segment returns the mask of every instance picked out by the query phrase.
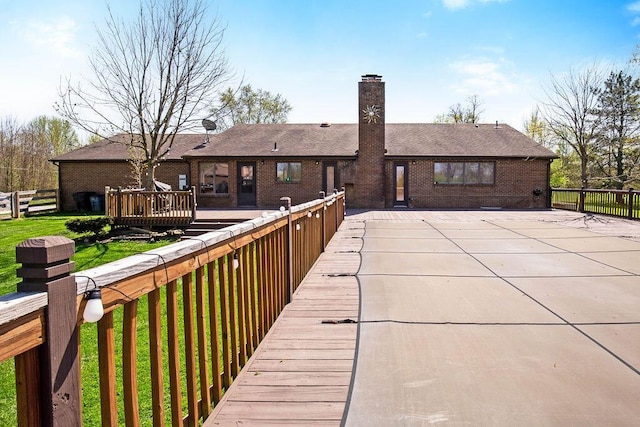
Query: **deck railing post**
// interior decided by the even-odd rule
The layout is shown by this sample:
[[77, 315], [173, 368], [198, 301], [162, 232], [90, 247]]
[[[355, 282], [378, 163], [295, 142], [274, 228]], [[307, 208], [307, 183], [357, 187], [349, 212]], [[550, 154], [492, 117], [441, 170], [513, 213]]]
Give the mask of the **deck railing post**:
[[634, 200], [634, 192], [633, 188], [629, 188], [628, 193], [628, 211], [627, 218], [629, 219], [633, 219]]
[[582, 187], [579, 194], [579, 200], [578, 211], [582, 213], [586, 212], [585, 211], [585, 196], [586, 194], [585, 187]]
[[110, 205], [109, 201], [109, 197], [110, 191], [111, 190], [109, 186], [105, 186], [105, 200], [104, 202], [105, 216], [109, 216], [110, 214], [109, 205]]
[[292, 223], [293, 218], [291, 208], [291, 197], [281, 197], [280, 200], [285, 202], [288, 213], [287, 238], [287, 276], [286, 283], [288, 291], [288, 301], [286, 302], [291, 302], [293, 297], [293, 246]]
[[336, 206], [334, 212], [335, 210], [335, 223], [334, 232], [337, 232], [340, 223], [339, 216], [338, 199], [338, 189], [334, 189], [333, 196], [334, 194], [334, 198], [333, 202]]
[[[78, 354], [77, 295], [75, 278], [70, 275], [75, 263], [69, 260], [74, 255], [75, 245], [73, 241], [61, 236], [49, 236], [29, 239], [16, 246], [16, 261], [23, 264], [17, 271], [17, 276], [24, 279], [17, 287], [18, 292], [47, 292], [48, 302], [45, 312], [45, 327], [46, 339], [40, 350], [40, 358], [39, 381], [41, 393], [40, 410], [42, 425], [53, 426], [62, 426], [81, 425], [80, 384], [79, 359]], [[26, 376], [35, 374], [26, 372]]]
[[191, 197], [192, 205], [191, 220], [193, 223], [196, 219], [196, 210], [197, 206], [196, 197], [196, 187], [192, 185], [191, 190]]
[[326, 214], [325, 216], [326, 203], [325, 199], [326, 195], [325, 191], [320, 191], [319, 193], [320, 197], [323, 201], [322, 205], [321, 214], [322, 221], [321, 222], [321, 252], [325, 252], [324, 251], [326, 247]]
[[117, 190], [116, 197], [116, 210], [117, 218], [118, 220], [122, 218], [122, 188], [119, 186]]

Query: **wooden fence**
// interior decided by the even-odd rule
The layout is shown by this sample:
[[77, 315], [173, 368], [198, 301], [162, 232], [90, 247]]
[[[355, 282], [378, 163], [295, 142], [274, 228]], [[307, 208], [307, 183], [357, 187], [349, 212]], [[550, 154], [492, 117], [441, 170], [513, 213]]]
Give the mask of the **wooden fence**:
[[558, 189], [552, 189], [552, 207], [554, 208], [571, 210], [581, 212], [607, 215], [631, 219], [640, 219], [640, 191], [634, 191], [633, 189], [625, 190], [591, 189]]
[[196, 211], [195, 187], [188, 191], [152, 191], [113, 189], [105, 187], [105, 215], [112, 217], [115, 225], [121, 225], [145, 227], [162, 226], [187, 226], [194, 220]]
[[[73, 240], [55, 236], [27, 240], [17, 247], [18, 275], [24, 279], [18, 286], [19, 292], [0, 297], [0, 361], [15, 359], [16, 425], [21, 426], [58, 425], [81, 425], [83, 421], [81, 402], [86, 412], [94, 405], [99, 405], [100, 423], [107, 426], [148, 424], [151, 420], [154, 425], [195, 426], [207, 416], [250, 357], [344, 218], [344, 191], [272, 214], [72, 275]], [[104, 315], [95, 325], [83, 322], [87, 290], [100, 289]], [[85, 352], [81, 353], [79, 345], [80, 331]], [[99, 424], [97, 419], [86, 420], [86, 424]], [[93, 390], [96, 397], [87, 396]]]
[[47, 189], [45, 190], [34, 190], [18, 191], [10, 193], [0, 193], [0, 217], [11, 218], [18, 218], [21, 216], [36, 213], [54, 212], [58, 210], [59, 204], [59, 194], [57, 189]]

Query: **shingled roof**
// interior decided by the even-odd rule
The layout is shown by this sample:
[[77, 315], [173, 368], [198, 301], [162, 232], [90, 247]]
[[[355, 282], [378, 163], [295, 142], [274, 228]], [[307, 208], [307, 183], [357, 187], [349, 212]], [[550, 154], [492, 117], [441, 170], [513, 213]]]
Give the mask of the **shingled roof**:
[[216, 156], [247, 157], [293, 157], [310, 156], [353, 157], [358, 147], [358, 126], [354, 124], [339, 124], [327, 126], [316, 124], [240, 124], [218, 135], [216, 139], [208, 144], [185, 153], [185, 157]]
[[[555, 154], [508, 125], [478, 124], [385, 124], [385, 144], [388, 156], [445, 157], [531, 157], [554, 158]], [[358, 146], [358, 124], [335, 124], [328, 126], [305, 124], [254, 124], [250, 125], [238, 125], [219, 135], [211, 143], [186, 152], [184, 157], [227, 157], [272, 157], [329, 156], [333, 157], [354, 156]]]
[[[124, 134], [119, 134], [108, 139], [104, 139], [82, 147], [56, 157], [50, 160], [55, 162], [64, 161], [123, 161], [129, 159], [128, 147], [126, 143], [128, 135]], [[168, 160], [183, 160], [182, 155], [187, 151], [203, 143], [206, 139], [206, 135], [202, 134], [179, 134], [176, 137], [170, 151], [165, 159]], [[215, 137], [211, 134], [210, 138]]]
[[[222, 133], [209, 136], [209, 143], [205, 134], [178, 134], [167, 160], [173, 160], [190, 157], [354, 157], [358, 146], [358, 124], [334, 124], [327, 126], [316, 124], [242, 124], [234, 127]], [[386, 124], [385, 129], [387, 156], [408, 157], [521, 157], [555, 158], [557, 155], [508, 125], [480, 124]], [[53, 161], [127, 160], [128, 156], [125, 144], [103, 140], [54, 158]], [[124, 134], [111, 139], [125, 141]]]

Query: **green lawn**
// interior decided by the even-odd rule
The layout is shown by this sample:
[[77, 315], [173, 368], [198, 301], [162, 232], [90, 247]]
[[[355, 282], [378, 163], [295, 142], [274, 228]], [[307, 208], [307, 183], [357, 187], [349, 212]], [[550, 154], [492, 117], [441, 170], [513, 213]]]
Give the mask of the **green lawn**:
[[[29, 238], [51, 235], [61, 235], [73, 239], [81, 236], [67, 231], [64, 224], [68, 219], [77, 218], [78, 215], [53, 214], [30, 217], [14, 220], [0, 221], [0, 294], [14, 292], [20, 279], [16, 277], [16, 270], [19, 266], [15, 261], [15, 246]], [[97, 347], [95, 325], [84, 325], [81, 329], [81, 360], [83, 372], [83, 400], [85, 425], [100, 425], [99, 398], [99, 386], [97, 382], [97, 375], [88, 373], [97, 371]], [[168, 239], [152, 243], [119, 241], [106, 244], [96, 243], [77, 243], [75, 257], [76, 271], [84, 270], [138, 253], [171, 243]], [[0, 363], [0, 425], [16, 425], [14, 364], [13, 359]], [[138, 331], [140, 339], [139, 350], [142, 354], [139, 360], [141, 372], [148, 369], [148, 358], [145, 354], [145, 346], [148, 346], [148, 336], [145, 330], [146, 316], [146, 297], [139, 306], [141, 316]], [[149, 413], [150, 397], [145, 394], [149, 391], [143, 391], [140, 397], [145, 415]], [[116, 314], [116, 324], [121, 322], [121, 309]], [[151, 421], [147, 418], [142, 420], [145, 426]], [[120, 335], [116, 333], [116, 339], [120, 340]]]
[[[16, 277], [16, 270], [19, 266], [15, 261], [15, 247], [20, 243], [29, 238], [51, 235], [59, 235], [74, 239], [80, 236], [67, 230], [64, 225], [67, 220], [76, 218], [80, 215], [60, 214], [36, 216], [18, 219], [0, 221], [0, 294], [15, 292], [16, 286], [20, 279]], [[76, 243], [76, 254], [73, 259], [76, 263], [75, 270], [80, 271], [113, 261], [171, 243], [166, 240], [153, 243], [121, 241], [106, 244], [94, 243]]]

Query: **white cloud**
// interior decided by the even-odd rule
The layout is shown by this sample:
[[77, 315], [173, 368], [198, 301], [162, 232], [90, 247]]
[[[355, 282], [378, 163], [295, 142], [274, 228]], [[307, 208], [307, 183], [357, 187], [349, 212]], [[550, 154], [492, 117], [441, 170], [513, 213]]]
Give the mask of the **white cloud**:
[[468, 6], [470, 2], [469, 0], [443, 0], [443, 5], [448, 9], [454, 10], [456, 9], [460, 9], [464, 8]]
[[481, 3], [485, 4], [490, 3], [501, 3], [511, 1], [509, 0], [442, 0], [445, 8], [452, 10], [463, 9], [470, 6], [475, 3]]
[[495, 60], [480, 57], [478, 58], [465, 58], [449, 64], [449, 68], [460, 77], [453, 79], [456, 83], [452, 90], [464, 95], [477, 94], [481, 96], [493, 96], [516, 92], [519, 88], [517, 76], [509, 70], [511, 66], [510, 62], [502, 58]]
[[627, 10], [632, 11], [630, 12], [640, 13], [640, 1], [636, 1], [628, 5], [627, 6]]
[[49, 53], [58, 55], [64, 57], [80, 57], [82, 53], [75, 43], [78, 26], [73, 19], [66, 17], [57, 17], [57, 18], [45, 21], [29, 21], [22, 29], [23, 35], [27, 42], [37, 50], [45, 50]]

